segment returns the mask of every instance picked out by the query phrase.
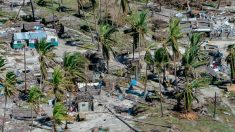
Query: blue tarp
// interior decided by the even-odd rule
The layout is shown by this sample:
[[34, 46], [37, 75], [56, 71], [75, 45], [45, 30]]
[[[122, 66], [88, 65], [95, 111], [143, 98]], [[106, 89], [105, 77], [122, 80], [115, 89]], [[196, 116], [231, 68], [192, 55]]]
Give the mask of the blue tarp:
[[131, 80], [131, 85], [133, 86], [137, 86], [137, 80]]
[[1, 82], [0, 84], [0, 96], [1, 96], [5, 95], [3, 94], [3, 90], [1, 90], [5, 87], [4, 86]]

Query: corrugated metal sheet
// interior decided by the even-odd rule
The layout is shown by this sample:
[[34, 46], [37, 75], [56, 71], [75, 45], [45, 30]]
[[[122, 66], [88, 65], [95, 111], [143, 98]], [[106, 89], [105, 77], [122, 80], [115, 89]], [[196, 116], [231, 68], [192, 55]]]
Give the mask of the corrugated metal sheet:
[[14, 39], [15, 41], [20, 40], [35, 39], [41, 39], [46, 38], [47, 35], [46, 32], [40, 31], [38, 32], [32, 32], [18, 33], [14, 33]]
[[29, 34], [29, 39], [41, 39], [46, 38], [47, 35], [46, 32], [41, 32], [43, 31], [39, 32], [29, 32], [28, 36]]

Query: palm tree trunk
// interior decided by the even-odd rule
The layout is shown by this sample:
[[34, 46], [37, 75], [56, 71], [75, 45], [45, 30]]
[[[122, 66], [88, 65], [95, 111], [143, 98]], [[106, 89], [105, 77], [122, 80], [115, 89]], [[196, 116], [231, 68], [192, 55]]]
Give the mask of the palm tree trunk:
[[159, 4], [160, 8], [159, 9], [161, 13], [161, 11], [162, 5], [161, 0], [159, 0]]
[[174, 69], [175, 83], [175, 88], [177, 92], [178, 90], [178, 85], [177, 82], [178, 84], [177, 79], [177, 75], [176, 71], [177, 73], [176, 62], [176, 55], [177, 54], [173, 53], [174, 61]]
[[129, 1], [127, 1], [128, 9], [129, 10], [128, 13], [131, 14], [132, 14], [132, 11], [130, 7]]
[[99, 20], [101, 20], [102, 15], [101, 12], [102, 14], [101, 5], [101, 0], [99, 0]]
[[109, 60], [108, 59], [106, 60], [107, 66], [107, 74], [109, 74]]
[[164, 63], [163, 70], [163, 83], [167, 82], [166, 81], [166, 65]]
[[96, 18], [95, 7], [93, 7], [93, 12], [94, 18], [95, 28], [96, 34], [97, 32], [97, 23]]
[[[86, 23], [90, 31], [91, 37], [92, 38], [91, 43], [94, 43], [94, 36], [93, 36], [91, 28], [88, 22], [87, 21], [86, 15], [84, 13], [84, 19], [83, 19]], [[84, 4], [80, 3], [82, 9], [83, 11], [83, 5]]]
[[139, 79], [138, 78], [137, 76], [138, 72], [137, 70], [139, 70], [137, 68], [139, 67], [135, 66], [134, 68], [135, 72], [134, 70], [135, 74], [135, 80]]
[[141, 41], [141, 34], [139, 32], [139, 44], [138, 49], [139, 47], [138, 51], [139, 55], [138, 66], [138, 78], [139, 78], [141, 74], [140, 67], [141, 55], [140, 55]]
[[61, 12], [61, 0], [58, 0], [58, 4], [59, 6], [58, 9], [59, 7], [59, 12]]
[[[163, 117], [163, 113], [162, 102], [162, 88], [161, 83], [160, 72], [158, 72], [159, 79], [158, 77], [159, 81], [159, 83], [160, 93], [159, 91], [160, 95], [160, 105], [161, 113], [161, 117]], [[164, 80], [164, 79], [163, 78], [163, 80]]]
[[4, 114], [2, 126], [2, 132], [6, 131], [4, 130], [5, 124], [5, 122], [6, 118], [5, 120], [6, 116], [6, 107], [7, 101], [7, 97], [8, 96], [4, 95], [5, 97], [5, 101], [4, 110]]
[[[100, 21], [102, 16], [101, 15], [101, 11], [102, 13], [101, 8], [101, 0], [99, 0], [99, 18], [97, 23], [99, 23], [99, 21]], [[100, 50], [100, 41], [96, 44], [98, 44], [97, 47], [99, 52]], [[99, 28], [99, 32], [100, 34], [100, 30]], [[98, 34], [98, 36], [99, 36], [99, 35]]]
[[77, 5], [78, 3], [77, 8], [78, 13], [77, 11], [78, 14], [76, 15], [81, 16], [81, 10], [80, 12], [81, 8], [80, 10], [81, 6], [80, 0], [77, 0]]
[[[68, 123], [66, 119], [65, 124], [65, 128], [63, 129], [68, 129]], [[66, 97], [66, 106], [68, 103], [68, 99], [67, 95], [68, 91], [67, 90]], [[69, 109], [70, 109], [70, 108], [69, 107]]]
[[33, 104], [30, 105], [32, 105], [31, 108], [31, 125], [30, 132], [32, 132], [33, 127], [32, 129], [33, 125]]
[[187, 4], [188, 10], [189, 12], [191, 10], [190, 3], [190, 2], [191, 1], [187, 0]]
[[134, 60], [135, 56], [134, 57], [135, 53], [135, 44], [133, 42], [133, 47], [132, 51], [133, 49], [132, 53], [133, 51], [133, 56], [132, 60]]
[[69, 90], [69, 111], [71, 107], [71, 92]]
[[55, 119], [53, 119], [53, 127], [52, 125], [53, 129], [53, 132], [57, 132]]
[[234, 79], [235, 81], [235, 67], [234, 63], [235, 65], [235, 61], [232, 57], [232, 61], [230, 63], [231, 77], [231, 81], [232, 83]]
[[26, 70], [26, 52], [25, 54], [26, 50], [25, 52], [26, 48], [26, 45], [24, 45], [24, 72], [25, 78], [24, 76], [25, 82], [24, 91], [26, 95], [27, 91], [27, 78], [26, 75], [27, 77], [26, 73], [27, 75]]
[[54, 0], [51, 0], [52, 12], [53, 23], [52, 27], [54, 30], [55, 26], [55, 25], [54, 15], [55, 17], [54, 12], [53, 6], [54, 8], [53, 4], [54, 6], [53, 1]]
[[30, 2], [32, 13], [33, 21], [35, 21], [35, 16], [34, 11], [33, 0], [30, 0]]
[[87, 92], [88, 84], [87, 71], [87, 65], [85, 65], [85, 92]]
[[147, 68], [148, 64], [146, 65], [145, 74], [145, 78], [144, 91], [144, 97], [146, 97], [147, 91], [147, 79], [148, 81], [147, 76]]
[[149, 1], [150, 0], [146, 0], [145, 7], [147, 7], [147, 5]]
[[105, 21], [107, 24], [108, 16], [108, 7], [107, 2], [108, 4], [107, 0], [105, 0]]
[[42, 74], [41, 72], [40, 81], [40, 90], [41, 88], [43, 92], [44, 90], [42, 87], [42, 83], [43, 79]]
[[221, 0], [218, 1], [217, 9], [219, 9], [221, 1]]

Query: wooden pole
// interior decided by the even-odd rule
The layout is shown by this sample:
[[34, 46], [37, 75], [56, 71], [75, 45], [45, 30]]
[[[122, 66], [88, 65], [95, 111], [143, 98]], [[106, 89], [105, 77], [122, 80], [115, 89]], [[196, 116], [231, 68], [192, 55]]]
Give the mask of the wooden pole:
[[125, 121], [122, 119], [117, 115], [110, 109], [105, 105], [104, 107], [113, 115], [127, 126], [132, 130], [135, 132], [141, 132], [139, 130], [133, 127]]

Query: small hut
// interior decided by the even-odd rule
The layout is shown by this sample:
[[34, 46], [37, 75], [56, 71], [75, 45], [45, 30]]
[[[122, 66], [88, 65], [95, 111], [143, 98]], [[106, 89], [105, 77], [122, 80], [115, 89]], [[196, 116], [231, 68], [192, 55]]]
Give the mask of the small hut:
[[79, 92], [75, 100], [77, 101], [75, 102], [77, 106], [78, 111], [80, 112], [93, 111], [94, 109], [93, 103], [93, 99], [92, 95], [88, 94], [90, 93], [84, 92]]

